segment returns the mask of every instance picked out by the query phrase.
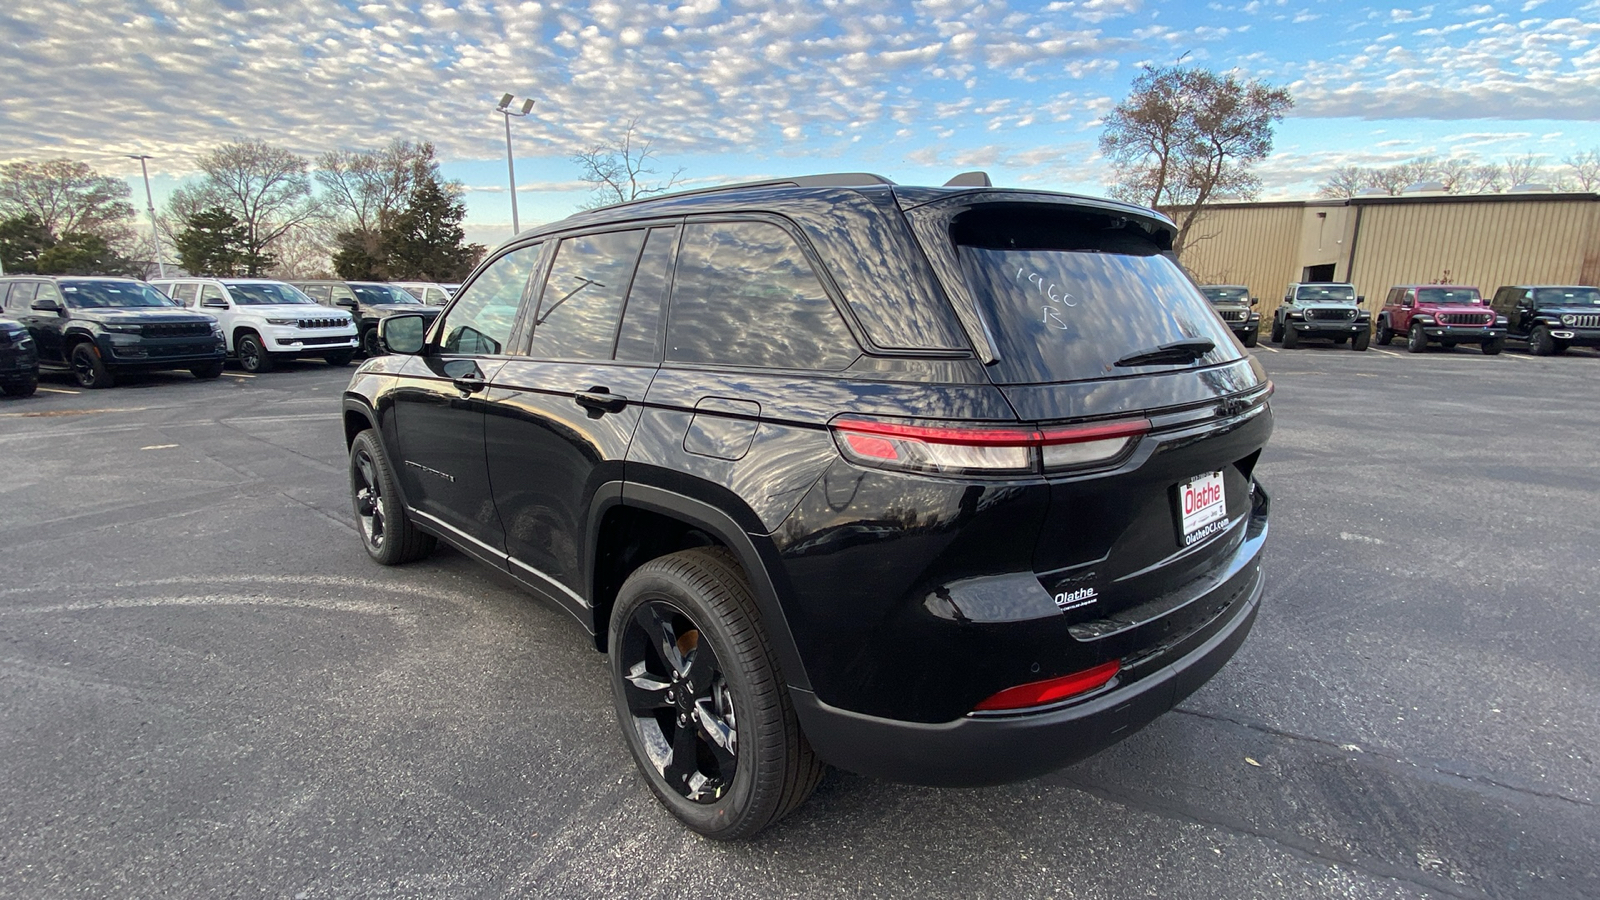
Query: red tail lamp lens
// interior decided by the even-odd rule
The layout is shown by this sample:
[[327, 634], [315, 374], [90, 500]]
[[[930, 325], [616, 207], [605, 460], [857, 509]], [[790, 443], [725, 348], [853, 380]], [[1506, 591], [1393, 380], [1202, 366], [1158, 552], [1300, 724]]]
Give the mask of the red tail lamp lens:
[[1044, 427], [957, 423], [895, 422], [844, 416], [831, 424], [838, 444], [845, 457], [865, 465], [931, 474], [1025, 474], [1104, 464], [1115, 460], [1140, 436], [1149, 431], [1151, 423], [1144, 419], [1064, 427]]
[[977, 705], [974, 711], [993, 711], [1021, 709], [1048, 704], [1096, 689], [1104, 685], [1117, 675], [1120, 670], [1120, 661], [1113, 661], [1066, 676], [1026, 684], [1000, 691]]

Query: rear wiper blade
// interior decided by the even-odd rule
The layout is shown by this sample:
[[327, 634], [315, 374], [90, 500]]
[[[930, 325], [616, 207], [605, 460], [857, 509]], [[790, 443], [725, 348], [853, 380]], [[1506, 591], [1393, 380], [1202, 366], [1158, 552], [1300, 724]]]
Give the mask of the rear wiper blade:
[[1215, 346], [1212, 341], [1205, 339], [1186, 339], [1165, 344], [1155, 348], [1130, 354], [1117, 360], [1114, 365], [1118, 367], [1129, 367], [1166, 364], [1185, 364], [1195, 361], [1213, 350]]

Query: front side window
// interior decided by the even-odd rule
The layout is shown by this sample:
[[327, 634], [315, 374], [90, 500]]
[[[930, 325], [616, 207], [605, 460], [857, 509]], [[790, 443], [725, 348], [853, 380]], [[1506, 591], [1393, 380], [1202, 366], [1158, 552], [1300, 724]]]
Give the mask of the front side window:
[[537, 264], [542, 244], [515, 249], [493, 261], [469, 286], [447, 314], [441, 335], [440, 348], [446, 354], [479, 355], [498, 355], [505, 352], [529, 278]]
[[[79, 280], [61, 281], [61, 290], [68, 306], [76, 308], [118, 308], [173, 307], [174, 302], [158, 290], [140, 282], [119, 282]], [[53, 285], [44, 285], [53, 291]]]
[[685, 227], [669, 309], [666, 356], [669, 360], [757, 367], [836, 371], [849, 367], [861, 352], [801, 248], [784, 228], [767, 221], [692, 223]]
[[197, 286], [193, 283], [180, 283], [174, 285], [170, 293], [174, 300], [181, 304], [186, 306], [191, 305], [196, 301], [197, 295]]
[[324, 305], [330, 304], [330, 286], [323, 284], [316, 285], [306, 285], [302, 289], [305, 293], [315, 301]]
[[[1243, 357], [1228, 329], [1196, 287], [1149, 236], [1110, 217], [1051, 209], [1025, 210], [1009, 207], [969, 211], [954, 222], [952, 232], [965, 280], [995, 340], [997, 359], [990, 376], [1002, 384], [1032, 384], [1094, 379], [1230, 362]], [[1196, 359], [1175, 364], [1136, 364], [1131, 361], [1173, 342], [1204, 340], [1213, 347]]]
[[223, 294], [221, 288], [216, 285], [207, 283], [201, 286], [200, 300], [203, 303], [207, 301], [218, 301], [227, 302]]
[[530, 355], [537, 358], [610, 359], [622, 308], [646, 234], [643, 229], [572, 237], [561, 241], [544, 288], [533, 331]]
[[414, 296], [403, 289], [386, 284], [350, 284], [350, 289], [366, 304], [401, 304], [420, 305], [420, 301]]

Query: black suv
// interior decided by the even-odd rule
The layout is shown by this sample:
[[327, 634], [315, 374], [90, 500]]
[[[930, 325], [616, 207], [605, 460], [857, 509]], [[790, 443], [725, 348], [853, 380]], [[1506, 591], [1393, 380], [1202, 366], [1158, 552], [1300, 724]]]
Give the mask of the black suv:
[[7, 315], [23, 323], [34, 338], [42, 370], [69, 371], [84, 388], [112, 388], [117, 371], [184, 368], [203, 379], [217, 378], [223, 371], [225, 348], [223, 335], [215, 318], [182, 309], [158, 289], [134, 279], [101, 277], [14, 276], [0, 279], [0, 297]]
[[348, 309], [356, 320], [359, 336], [359, 346], [364, 354], [370, 357], [382, 354], [377, 337], [377, 325], [383, 318], [402, 313], [419, 313], [431, 318], [439, 313], [439, 308], [425, 305], [413, 295], [400, 287], [382, 282], [332, 281], [296, 281], [288, 282], [322, 305]]
[[1251, 296], [1246, 285], [1204, 285], [1201, 290], [1230, 329], [1246, 347], [1258, 346], [1259, 337], [1260, 313], [1252, 308], [1258, 304], [1258, 298]]
[[519, 236], [489, 256], [436, 321], [397, 314], [379, 327], [388, 351], [357, 370], [342, 400], [354, 508], [369, 555], [385, 565], [417, 559], [443, 539], [573, 615], [607, 654], [620, 730], [652, 790], [690, 828], [716, 838], [747, 837], [797, 807], [817, 784], [823, 761], [862, 774], [929, 785], [984, 785], [1037, 776], [1127, 737], [1206, 682], [1241, 645], [1258, 611], [1268, 502], [1252, 473], [1271, 430], [1270, 384], [1170, 255], [1173, 223], [1149, 210], [1105, 200], [991, 187], [903, 188], [870, 176], [819, 176], [661, 197], [588, 212]]
[[1535, 355], [1544, 356], [1563, 353], [1570, 346], [1600, 347], [1600, 288], [1588, 286], [1521, 285], [1499, 287], [1490, 301], [1494, 311], [1507, 319], [1507, 338], [1526, 341], [1530, 352]]
[[[39, 360], [35, 342], [25, 327], [20, 322], [7, 318], [0, 317], [0, 389], [6, 396], [23, 397], [31, 396], [36, 390], [38, 384]], [[0, 308], [4, 307], [3, 298], [0, 298]]]

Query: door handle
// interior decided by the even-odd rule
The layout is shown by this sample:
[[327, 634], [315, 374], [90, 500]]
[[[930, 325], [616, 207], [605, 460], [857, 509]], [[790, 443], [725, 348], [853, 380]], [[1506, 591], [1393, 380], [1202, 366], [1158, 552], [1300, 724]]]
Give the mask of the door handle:
[[456, 388], [464, 393], [470, 394], [483, 390], [487, 383], [481, 374], [476, 373], [465, 375], [453, 378], [452, 383]]
[[628, 401], [626, 397], [617, 394], [613, 394], [606, 388], [602, 386], [596, 386], [585, 390], [575, 392], [574, 399], [577, 404], [590, 410], [592, 415], [621, 412], [626, 406]]

